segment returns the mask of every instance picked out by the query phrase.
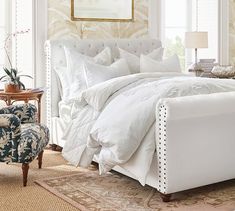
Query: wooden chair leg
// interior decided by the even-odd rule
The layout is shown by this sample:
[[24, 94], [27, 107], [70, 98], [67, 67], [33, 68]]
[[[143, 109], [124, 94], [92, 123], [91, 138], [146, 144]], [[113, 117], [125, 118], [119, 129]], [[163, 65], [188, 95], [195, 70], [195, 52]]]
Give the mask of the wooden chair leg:
[[22, 165], [23, 179], [23, 186], [25, 187], [27, 184], [27, 179], [28, 175], [29, 165], [28, 163], [23, 163]]
[[160, 196], [163, 202], [170, 202], [171, 198], [172, 195], [170, 194], [164, 194], [160, 193]]
[[38, 155], [38, 166], [40, 170], [42, 166], [42, 161], [44, 150], [42, 150]]

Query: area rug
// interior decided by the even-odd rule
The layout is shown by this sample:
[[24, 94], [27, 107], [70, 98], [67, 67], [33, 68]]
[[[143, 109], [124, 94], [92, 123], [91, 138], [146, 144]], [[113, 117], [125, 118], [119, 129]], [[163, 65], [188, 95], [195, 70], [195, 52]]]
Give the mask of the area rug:
[[226, 182], [211, 185], [179, 193], [173, 195], [173, 200], [169, 203], [163, 203], [156, 189], [147, 186], [143, 187], [136, 181], [123, 175], [113, 172], [103, 176], [99, 176], [97, 171], [89, 171], [85, 172], [80, 172], [73, 175], [54, 178], [50, 178], [37, 181], [35, 182], [47, 190], [71, 204], [80, 210], [84, 211], [88, 210], [97, 211], [148, 211], [152, 210], [157, 211], [213, 211], [217, 210], [224, 211], [235, 211], [235, 180], [231, 180]]

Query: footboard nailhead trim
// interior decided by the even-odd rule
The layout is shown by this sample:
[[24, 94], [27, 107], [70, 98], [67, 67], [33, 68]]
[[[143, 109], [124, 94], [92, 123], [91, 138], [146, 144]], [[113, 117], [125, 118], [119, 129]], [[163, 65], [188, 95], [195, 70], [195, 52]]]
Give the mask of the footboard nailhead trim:
[[166, 171], [166, 166], [167, 162], [166, 155], [167, 150], [166, 145], [166, 141], [167, 137], [166, 132], [166, 124], [167, 110], [165, 106], [163, 105], [161, 105], [159, 109], [159, 131], [159, 135], [158, 133], [159, 140], [157, 148], [158, 162], [158, 180], [159, 184], [158, 189], [161, 193], [166, 193], [166, 180], [167, 176]]

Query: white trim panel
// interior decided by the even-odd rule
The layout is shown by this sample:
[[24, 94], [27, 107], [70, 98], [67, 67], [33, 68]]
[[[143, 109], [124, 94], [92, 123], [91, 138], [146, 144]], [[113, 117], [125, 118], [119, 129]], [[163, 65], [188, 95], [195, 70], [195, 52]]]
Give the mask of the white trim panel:
[[219, 0], [219, 18], [220, 16], [219, 25], [219, 63], [222, 65], [229, 65], [229, 0]]

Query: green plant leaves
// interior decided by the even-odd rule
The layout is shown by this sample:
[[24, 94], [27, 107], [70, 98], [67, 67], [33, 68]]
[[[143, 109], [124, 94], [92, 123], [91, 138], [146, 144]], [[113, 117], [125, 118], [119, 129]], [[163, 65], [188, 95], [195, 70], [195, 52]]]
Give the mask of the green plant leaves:
[[21, 76], [26, 77], [33, 79], [34, 78], [28, 75], [19, 75], [21, 78]]
[[31, 76], [27, 75], [18, 75], [18, 70], [13, 68], [10, 69], [10, 70], [7, 68], [3, 68], [6, 74], [7, 75], [5, 75], [1, 77], [0, 76], [0, 81], [6, 82], [7, 80], [6, 78], [8, 77], [12, 83], [21, 86], [19, 87], [25, 90], [25, 85], [20, 81], [20, 77], [27, 77], [33, 79]]

